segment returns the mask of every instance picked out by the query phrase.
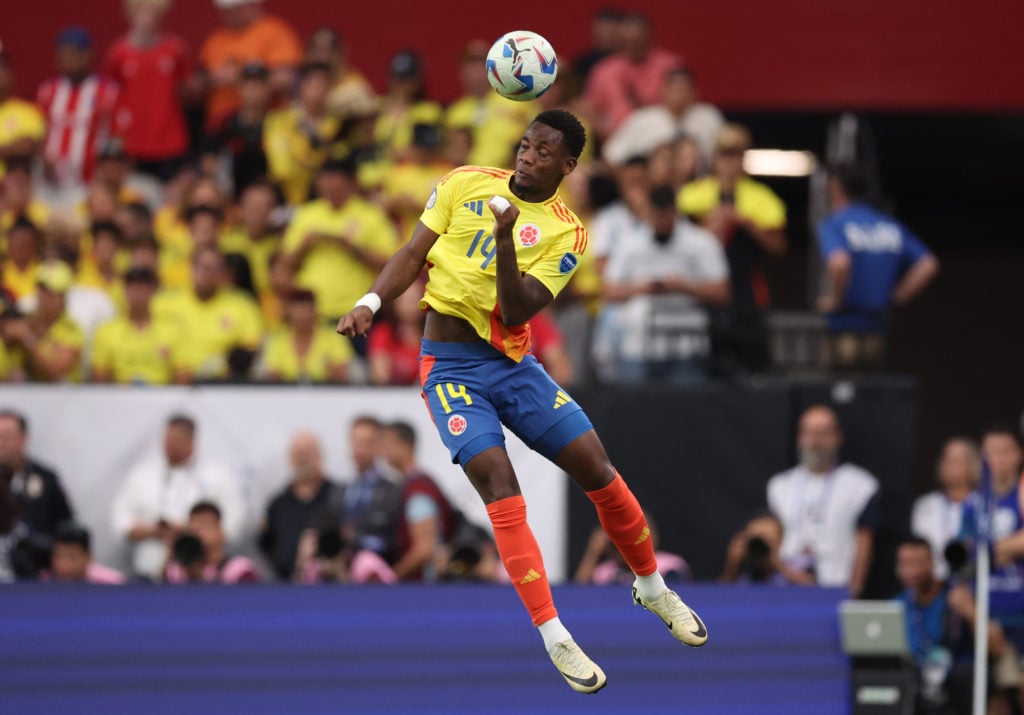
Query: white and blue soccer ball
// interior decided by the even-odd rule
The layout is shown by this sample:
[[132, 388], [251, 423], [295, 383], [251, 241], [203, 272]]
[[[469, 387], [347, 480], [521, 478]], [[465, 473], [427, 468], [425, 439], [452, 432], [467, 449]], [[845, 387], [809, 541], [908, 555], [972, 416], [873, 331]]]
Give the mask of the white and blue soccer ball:
[[525, 30], [506, 33], [493, 44], [487, 55], [486, 66], [488, 79], [493, 88], [501, 95], [511, 100], [526, 101], [537, 98], [550, 88], [557, 76], [557, 59], [552, 45], [542, 36], [534, 32]]

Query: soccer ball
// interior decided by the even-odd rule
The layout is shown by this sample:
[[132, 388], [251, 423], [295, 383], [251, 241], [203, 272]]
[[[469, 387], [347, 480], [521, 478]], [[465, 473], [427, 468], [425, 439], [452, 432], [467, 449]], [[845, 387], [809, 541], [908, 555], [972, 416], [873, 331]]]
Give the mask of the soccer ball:
[[505, 34], [494, 43], [488, 53], [486, 61], [487, 76], [491, 86], [501, 95], [514, 101], [528, 101], [540, 96], [552, 86], [557, 74], [557, 61], [554, 49], [544, 37], [532, 31], [514, 31]]

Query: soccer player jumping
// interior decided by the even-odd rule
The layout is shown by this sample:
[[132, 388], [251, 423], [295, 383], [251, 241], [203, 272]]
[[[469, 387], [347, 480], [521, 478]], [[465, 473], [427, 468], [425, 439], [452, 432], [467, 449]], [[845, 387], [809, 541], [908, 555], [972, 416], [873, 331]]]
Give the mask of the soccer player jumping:
[[537, 542], [527, 522], [525, 501], [505, 448], [502, 423], [532, 448], [566, 471], [594, 503], [602, 526], [635, 574], [633, 601], [660, 616], [676, 639], [690, 646], [702, 646], [708, 638], [704, 624], [665, 583], [658, 571], [648, 527], [638, 501], [611, 463], [586, 414], [547, 374], [530, 352], [530, 320], [566, 286], [587, 246], [588, 232], [558, 196], [559, 184], [575, 167], [586, 140], [585, 130], [575, 116], [563, 110], [550, 110], [540, 113], [524, 133], [517, 151], [515, 171], [472, 166], [452, 170], [434, 189], [410, 240], [390, 259], [368, 292], [338, 324], [337, 331], [350, 337], [367, 332], [380, 305], [401, 295], [427, 265], [428, 281], [421, 306], [428, 311], [420, 359], [421, 382], [430, 413], [454, 462], [460, 464], [486, 505], [500, 556], [557, 669], [575, 691], [592, 694], [607, 684], [604, 672], [580, 649], [558, 617]]

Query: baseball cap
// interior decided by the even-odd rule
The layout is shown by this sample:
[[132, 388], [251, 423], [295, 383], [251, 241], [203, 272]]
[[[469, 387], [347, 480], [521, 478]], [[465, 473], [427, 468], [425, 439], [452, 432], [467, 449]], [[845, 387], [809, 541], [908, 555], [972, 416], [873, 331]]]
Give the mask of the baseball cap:
[[406, 79], [419, 76], [421, 72], [421, 62], [419, 56], [415, 53], [409, 50], [400, 52], [393, 56], [390, 65], [391, 75]]
[[266, 80], [269, 76], [269, 70], [262, 62], [256, 61], [252, 61], [245, 64], [241, 69], [240, 76], [241, 80], [254, 79], [261, 79]]
[[70, 46], [80, 50], [90, 49], [93, 44], [91, 33], [85, 28], [78, 26], [71, 26], [63, 28], [57, 38], [57, 47]]
[[124, 274], [123, 280], [126, 285], [130, 283], [143, 283], [155, 286], [159, 283], [156, 273], [151, 268], [144, 266], [132, 266]]
[[74, 281], [74, 276], [70, 268], [67, 264], [60, 261], [51, 261], [41, 265], [38, 269], [37, 276], [37, 285], [52, 293], [66, 293], [70, 288]]
[[715, 152], [740, 152], [748, 150], [752, 145], [752, 139], [749, 131], [743, 125], [732, 123], [723, 125], [716, 135], [715, 140]]

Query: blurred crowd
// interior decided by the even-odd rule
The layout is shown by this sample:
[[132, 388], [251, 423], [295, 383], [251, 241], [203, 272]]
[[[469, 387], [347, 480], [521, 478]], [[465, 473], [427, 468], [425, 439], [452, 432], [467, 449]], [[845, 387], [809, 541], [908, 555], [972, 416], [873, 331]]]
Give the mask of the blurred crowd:
[[[563, 185], [563, 199], [583, 217], [592, 237], [575, 281], [555, 305], [532, 320], [535, 353], [559, 382], [671, 380], [681, 382], [765, 372], [772, 367], [764, 313], [773, 305], [763, 261], [787, 251], [785, 205], [770, 188], [746, 174], [744, 156], [754, 143], [749, 131], [699, 99], [695, 72], [679, 53], [654, 45], [649, 17], [607, 9], [592, 18], [590, 49], [575, 58], [561, 57], [559, 80], [534, 102], [511, 102], [491, 90], [484, 72], [488, 41], [469, 40], [458, 59], [461, 97], [445, 108], [428, 94], [423, 63], [415, 49], [400, 49], [389, 62], [387, 86], [379, 94], [349, 58], [340, 28], [326, 26], [301, 39], [285, 19], [267, 13], [259, 0], [212, 0], [221, 20], [195, 52], [162, 25], [171, 0], [125, 0], [126, 33], [108, 47], [96, 47], [87, 27], [66, 27], [55, 39], [56, 74], [29, 100], [12, 94], [19, 60], [0, 49], [0, 237], [3, 301], [0, 317], [0, 381], [160, 384], [203, 381], [407, 384], [416, 382], [415, 360], [423, 323], [416, 286], [382, 315], [367, 341], [339, 338], [332, 330], [413, 227], [434, 185], [452, 168], [466, 164], [512, 167], [520, 134], [539, 111], [559, 105], [578, 114], [588, 127], [589, 141], [579, 167]], [[834, 364], [869, 369], [882, 365], [887, 311], [919, 294], [939, 269], [934, 257], [907, 229], [866, 205], [865, 174], [856, 166], [842, 166], [832, 174], [832, 215], [822, 227], [822, 311], [828, 314]]]

